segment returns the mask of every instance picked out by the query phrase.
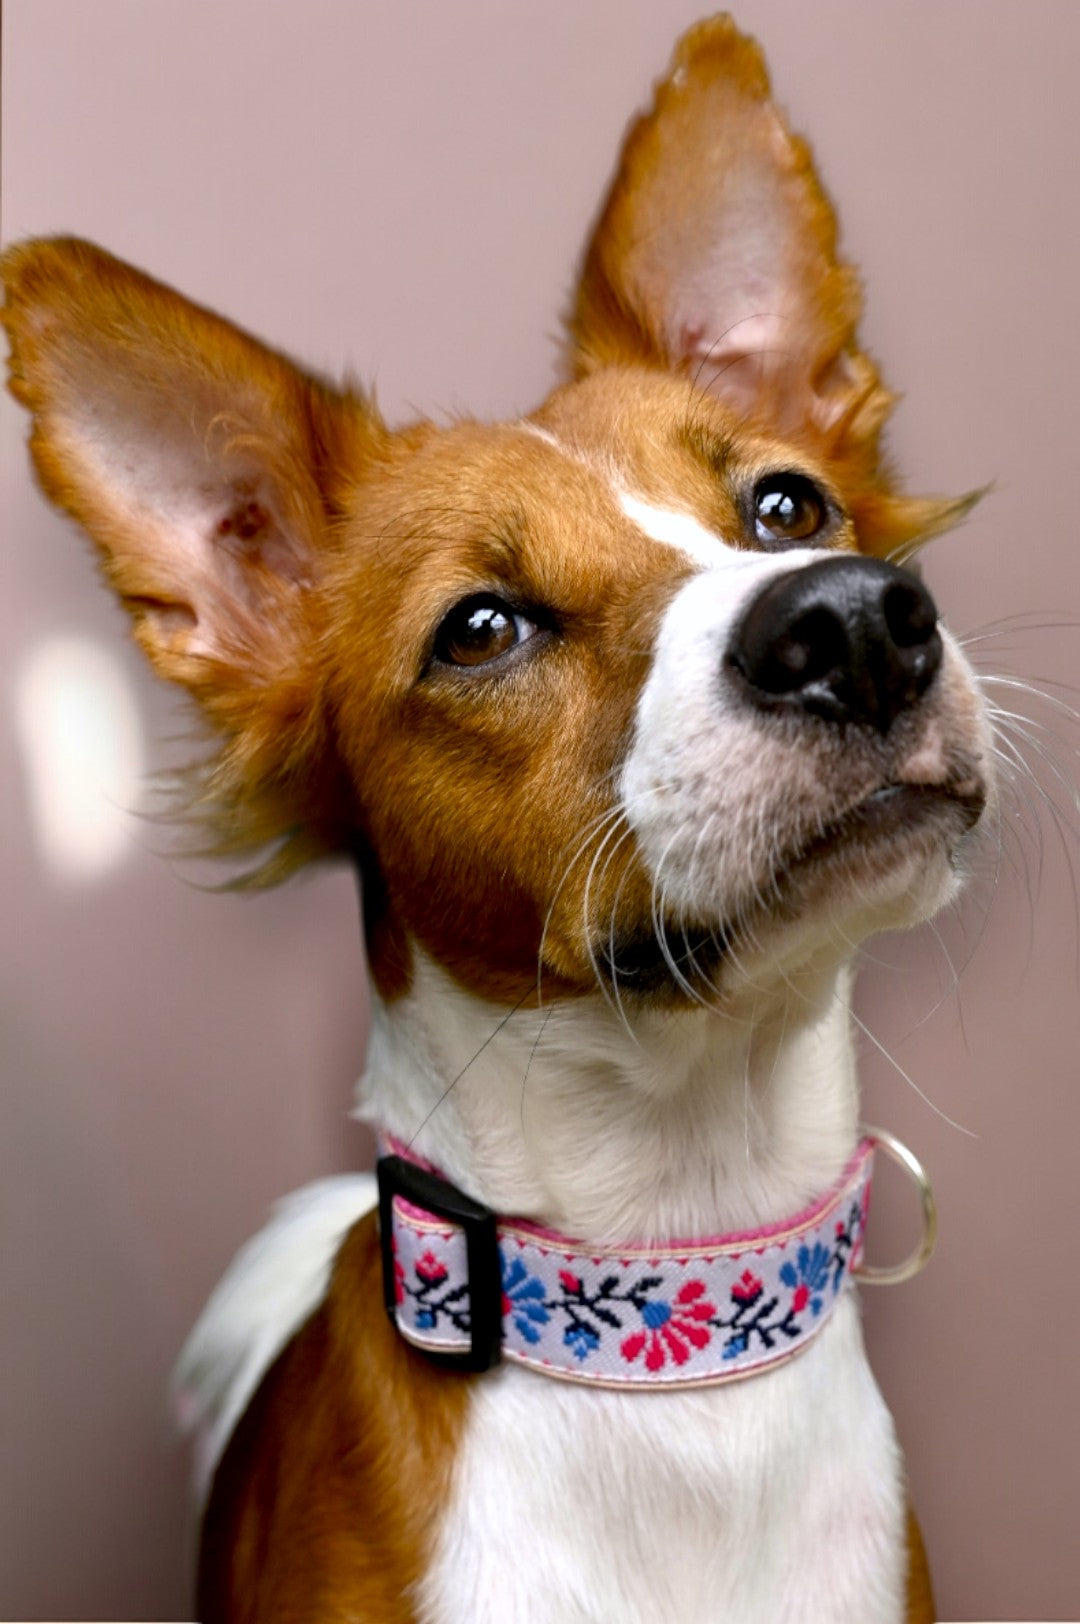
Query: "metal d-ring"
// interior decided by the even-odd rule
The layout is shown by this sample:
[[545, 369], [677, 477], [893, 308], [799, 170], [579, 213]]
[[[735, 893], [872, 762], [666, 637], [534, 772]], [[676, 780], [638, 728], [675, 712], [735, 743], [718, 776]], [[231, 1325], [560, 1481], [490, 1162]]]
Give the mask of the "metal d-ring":
[[860, 1262], [854, 1271], [859, 1280], [871, 1285], [895, 1285], [911, 1279], [923, 1269], [934, 1251], [938, 1229], [937, 1208], [930, 1179], [923, 1165], [904, 1143], [887, 1131], [867, 1126], [863, 1130], [864, 1137], [869, 1139], [907, 1173], [917, 1187], [921, 1203], [923, 1230], [919, 1243], [907, 1258], [892, 1266], [879, 1267]]

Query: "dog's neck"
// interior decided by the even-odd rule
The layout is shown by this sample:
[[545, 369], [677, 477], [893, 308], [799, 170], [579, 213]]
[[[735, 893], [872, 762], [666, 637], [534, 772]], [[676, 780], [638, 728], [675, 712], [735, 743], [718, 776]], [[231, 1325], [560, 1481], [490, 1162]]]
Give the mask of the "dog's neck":
[[857, 1094], [849, 1026], [850, 969], [833, 967], [756, 996], [727, 1016], [701, 1008], [671, 1012], [618, 1010], [601, 996], [510, 1013], [465, 992], [431, 962], [418, 957], [412, 989], [404, 999], [375, 1007], [367, 1067], [361, 1085], [360, 1116], [403, 1140], [454, 1182], [501, 1213], [523, 1216], [596, 1245], [710, 1234], [777, 1222], [829, 1187], [851, 1154], [857, 1137]]

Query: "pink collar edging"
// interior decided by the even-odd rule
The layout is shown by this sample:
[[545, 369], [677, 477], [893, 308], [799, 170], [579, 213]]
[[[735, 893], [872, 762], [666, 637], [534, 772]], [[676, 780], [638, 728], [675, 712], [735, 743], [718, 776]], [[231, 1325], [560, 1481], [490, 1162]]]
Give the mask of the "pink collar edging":
[[[874, 1139], [865, 1138], [833, 1189], [788, 1222], [752, 1231], [657, 1247], [641, 1246], [598, 1252], [526, 1221], [493, 1220], [502, 1314], [493, 1306], [494, 1357], [469, 1368], [483, 1368], [501, 1357], [563, 1379], [617, 1388], [652, 1388], [714, 1384], [740, 1379], [790, 1358], [808, 1344], [827, 1322], [861, 1256], [870, 1192]], [[391, 1212], [392, 1281], [387, 1279], [387, 1306], [401, 1336], [426, 1353], [445, 1362], [467, 1361], [476, 1333], [466, 1229], [387, 1186], [385, 1211]], [[381, 1165], [421, 1165], [396, 1142]]]

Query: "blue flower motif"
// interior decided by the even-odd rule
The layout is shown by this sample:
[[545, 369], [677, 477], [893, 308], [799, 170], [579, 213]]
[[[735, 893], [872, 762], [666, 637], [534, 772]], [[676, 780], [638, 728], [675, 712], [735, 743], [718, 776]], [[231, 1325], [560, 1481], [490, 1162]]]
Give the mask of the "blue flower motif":
[[504, 1253], [500, 1252], [504, 1314], [511, 1317], [516, 1328], [525, 1340], [534, 1345], [540, 1341], [540, 1326], [548, 1323], [550, 1315], [545, 1303], [546, 1290], [539, 1277], [531, 1276], [519, 1258], [515, 1258], [508, 1264]]
[[583, 1361], [600, 1346], [599, 1334], [582, 1324], [568, 1326], [564, 1334], [564, 1343], [579, 1361]]
[[[797, 1254], [797, 1266], [790, 1261], [785, 1261], [780, 1270], [780, 1278], [790, 1289], [805, 1288], [805, 1293], [820, 1293], [828, 1283], [832, 1255], [824, 1245], [817, 1241], [812, 1248], [806, 1245], [801, 1246]], [[820, 1295], [812, 1295], [810, 1299], [810, 1307], [816, 1317], [821, 1311], [823, 1303]]]
[[746, 1332], [738, 1332], [727, 1340], [723, 1352], [723, 1358], [727, 1360], [735, 1358], [745, 1352], [748, 1346], [749, 1339]]
[[429, 1309], [423, 1309], [416, 1314], [416, 1325], [417, 1329], [427, 1330], [435, 1327], [436, 1323], [436, 1315]]
[[672, 1311], [670, 1303], [663, 1300], [656, 1299], [645, 1302], [641, 1309], [641, 1316], [646, 1326], [651, 1330], [657, 1330], [671, 1319]]

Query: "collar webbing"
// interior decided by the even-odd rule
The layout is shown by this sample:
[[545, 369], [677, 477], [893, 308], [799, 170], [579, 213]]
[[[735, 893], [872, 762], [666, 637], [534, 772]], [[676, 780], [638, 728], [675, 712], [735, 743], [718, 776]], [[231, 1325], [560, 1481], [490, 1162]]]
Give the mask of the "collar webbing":
[[387, 1310], [402, 1337], [437, 1361], [482, 1371], [503, 1357], [564, 1379], [618, 1388], [649, 1388], [714, 1384], [743, 1378], [798, 1354], [826, 1324], [860, 1258], [869, 1200], [875, 1138], [866, 1137], [832, 1189], [790, 1220], [766, 1228], [697, 1240], [598, 1251], [529, 1222], [500, 1219], [390, 1141], [378, 1165]]

